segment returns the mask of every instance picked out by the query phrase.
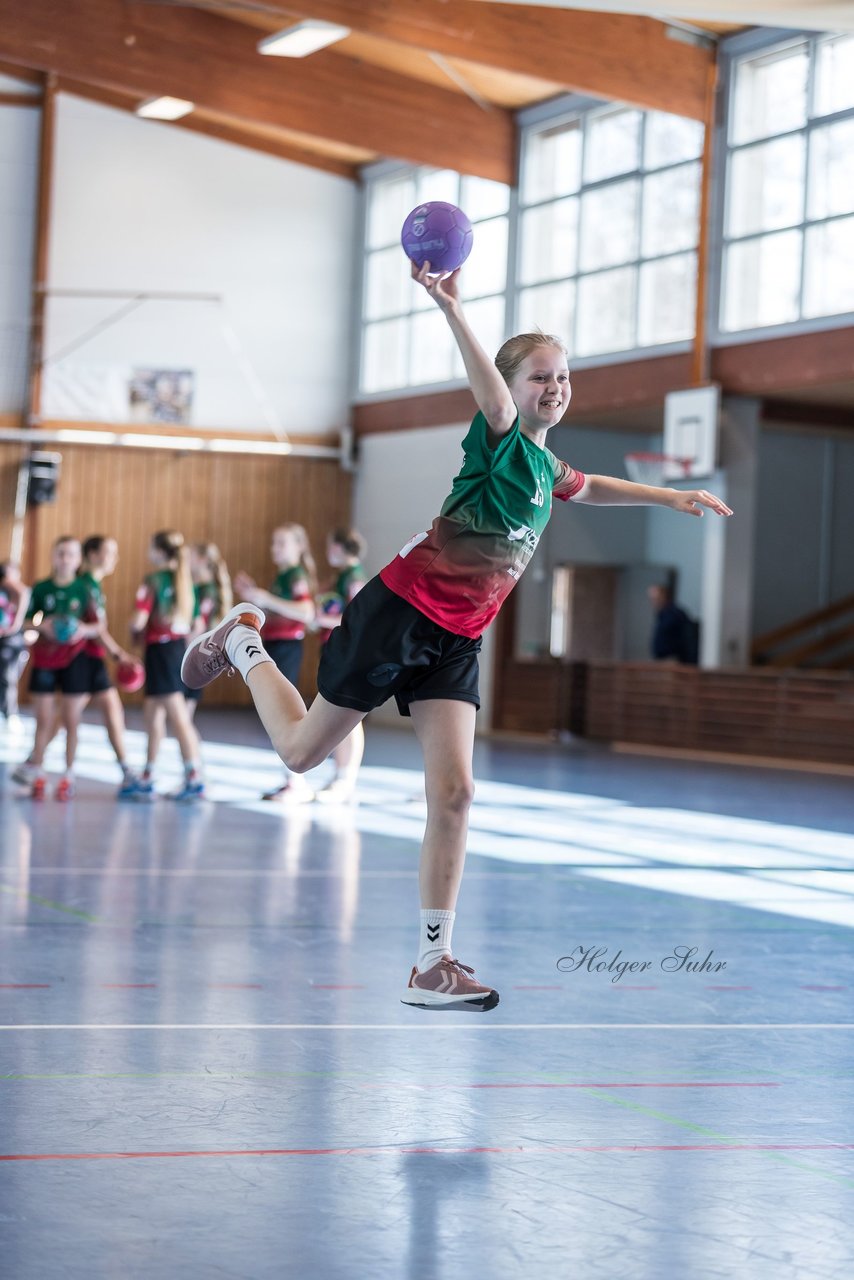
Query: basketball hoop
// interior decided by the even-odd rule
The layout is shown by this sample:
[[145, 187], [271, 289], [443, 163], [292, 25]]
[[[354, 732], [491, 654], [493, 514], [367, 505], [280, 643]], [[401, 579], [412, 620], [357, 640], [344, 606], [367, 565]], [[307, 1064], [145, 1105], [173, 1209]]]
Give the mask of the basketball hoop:
[[690, 477], [693, 459], [652, 452], [633, 452], [626, 455], [624, 459], [628, 476], [633, 482], [653, 486], [661, 486], [666, 479], [686, 479]]

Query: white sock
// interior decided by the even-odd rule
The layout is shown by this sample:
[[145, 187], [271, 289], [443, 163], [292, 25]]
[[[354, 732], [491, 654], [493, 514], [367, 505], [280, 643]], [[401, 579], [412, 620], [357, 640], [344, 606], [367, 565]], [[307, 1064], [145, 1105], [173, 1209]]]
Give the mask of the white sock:
[[264, 649], [257, 629], [240, 623], [233, 628], [226, 638], [225, 649], [228, 659], [246, 680], [250, 672], [258, 665], [273, 661]]
[[452, 911], [431, 909], [422, 909], [420, 913], [420, 931], [419, 954], [416, 966], [419, 972], [423, 972], [439, 961], [445, 955], [452, 955], [451, 941], [456, 912]]

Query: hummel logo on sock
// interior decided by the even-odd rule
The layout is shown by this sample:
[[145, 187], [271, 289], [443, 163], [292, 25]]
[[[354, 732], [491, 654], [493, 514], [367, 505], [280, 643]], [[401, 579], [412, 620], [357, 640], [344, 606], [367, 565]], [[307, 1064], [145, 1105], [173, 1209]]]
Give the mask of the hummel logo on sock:
[[261, 651], [258, 647], [250, 644], [247, 647], [245, 652], [247, 657], [252, 657], [260, 655]]
[[436, 942], [439, 937], [441, 929], [441, 924], [428, 924], [426, 929], [428, 940], [431, 942]]

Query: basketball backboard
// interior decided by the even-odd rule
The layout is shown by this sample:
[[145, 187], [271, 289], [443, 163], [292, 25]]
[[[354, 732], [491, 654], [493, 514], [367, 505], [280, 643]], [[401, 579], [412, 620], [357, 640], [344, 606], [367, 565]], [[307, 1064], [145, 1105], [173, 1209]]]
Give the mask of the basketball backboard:
[[691, 459], [690, 469], [686, 470], [678, 464], [666, 464], [664, 476], [666, 480], [694, 479], [708, 477], [715, 471], [717, 458], [720, 400], [720, 389], [717, 384], [671, 392], [665, 398], [663, 452], [673, 459]]

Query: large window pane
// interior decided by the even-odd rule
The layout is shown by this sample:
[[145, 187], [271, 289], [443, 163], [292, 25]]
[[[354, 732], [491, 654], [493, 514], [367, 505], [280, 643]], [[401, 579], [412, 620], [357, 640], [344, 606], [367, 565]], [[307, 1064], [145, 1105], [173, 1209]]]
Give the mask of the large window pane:
[[510, 188], [502, 183], [476, 177], [466, 177], [462, 178], [460, 205], [472, 222], [506, 213], [509, 207]]
[[816, 85], [814, 111], [816, 115], [827, 115], [854, 107], [854, 36], [838, 36], [823, 40], [818, 44], [815, 74]]
[[569, 352], [573, 353], [573, 342], [576, 286], [574, 280], [524, 289], [520, 294], [517, 327], [520, 332], [530, 332], [538, 328], [561, 337]]
[[434, 306], [433, 310], [415, 315], [411, 321], [411, 332], [409, 374], [409, 383], [413, 385], [447, 381], [452, 375], [453, 363], [453, 339], [444, 315]]
[[809, 187], [809, 217], [818, 219], [854, 210], [854, 119], [849, 119], [832, 125], [815, 129], [810, 142]]
[[472, 251], [461, 272], [460, 283], [462, 297], [466, 299], [502, 292], [506, 288], [508, 223], [506, 218], [497, 218], [486, 222], [475, 224]]
[[579, 356], [591, 355], [629, 349], [635, 345], [635, 310], [636, 268], [625, 268], [582, 277], [578, 283], [577, 352]]
[[401, 230], [406, 216], [416, 206], [415, 183], [412, 175], [388, 180], [374, 182], [370, 188], [368, 223], [368, 248], [374, 248], [399, 242]]
[[801, 223], [803, 213], [805, 139], [803, 133], [734, 152], [730, 157], [727, 232], [730, 236], [741, 236]]
[[808, 229], [806, 235], [804, 314], [809, 317], [854, 312], [854, 217], [838, 220]]
[[736, 144], [774, 135], [805, 125], [807, 113], [808, 44], [800, 43], [741, 62], [736, 71], [733, 104], [730, 121], [730, 140]]
[[694, 159], [701, 155], [704, 141], [704, 128], [700, 122], [661, 112], [649, 112], [646, 116], [644, 150], [644, 168], [651, 169]]
[[584, 151], [584, 182], [591, 183], [640, 168], [640, 138], [642, 118], [640, 111], [620, 108], [588, 115], [586, 122], [586, 133]]
[[377, 322], [365, 327], [363, 337], [362, 372], [362, 389], [368, 393], [381, 391], [406, 385], [407, 371], [408, 319]]
[[398, 244], [391, 248], [377, 251], [367, 257], [364, 299], [364, 317], [370, 320], [403, 313], [408, 310], [408, 300], [411, 286], [410, 269], [402, 249]]
[[560, 200], [525, 211], [521, 219], [521, 254], [520, 277], [523, 284], [572, 275], [577, 271], [578, 203], [577, 197]]
[[430, 201], [442, 201], [454, 204], [459, 204], [459, 175], [453, 170], [429, 170], [418, 173], [417, 192], [418, 190], [417, 203], [424, 203]]
[[576, 192], [579, 188], [581, 179], [581, 125], [579, 120], [536, 131], [527, 137], [523, 162], [522, 197], [524, 203], [529, 204]]
[[699, 227], [700, 167], [696, 162], [645, 177], [643, 185], [643, 219], [642, 256], [651, 257], [694, 247], [697, 243]]
[[[505, 306], [503, 297], [482, 299], [471, 303], [466, 306], [466, 316], [479, 341], [489, 355], [494, 356], [508, 335], [505, 331]], [[453, 366], [452, 375], [456, 378], [464, 378], [465, 370], [458, 348], [452, 344]]]
[[641, 347], [687, 340], [693, 336], [695, 325], [696, 278], [696, 255], [691, 253], [642, 264], [640, 270], [639, 293], [639, 319], [638, 342]]
[[580, 265], [581, 271], [589, 271], [630, 261], [638, 257], [638, 214], [639, 182], [634, 179], [583, 192], [581, 199]]
[[799, 317], [801, 231], [787, 231], [727, 246], [725, 258], [723, 298], [724, 306], [724, 329], [732, 331], [791, 322]]

